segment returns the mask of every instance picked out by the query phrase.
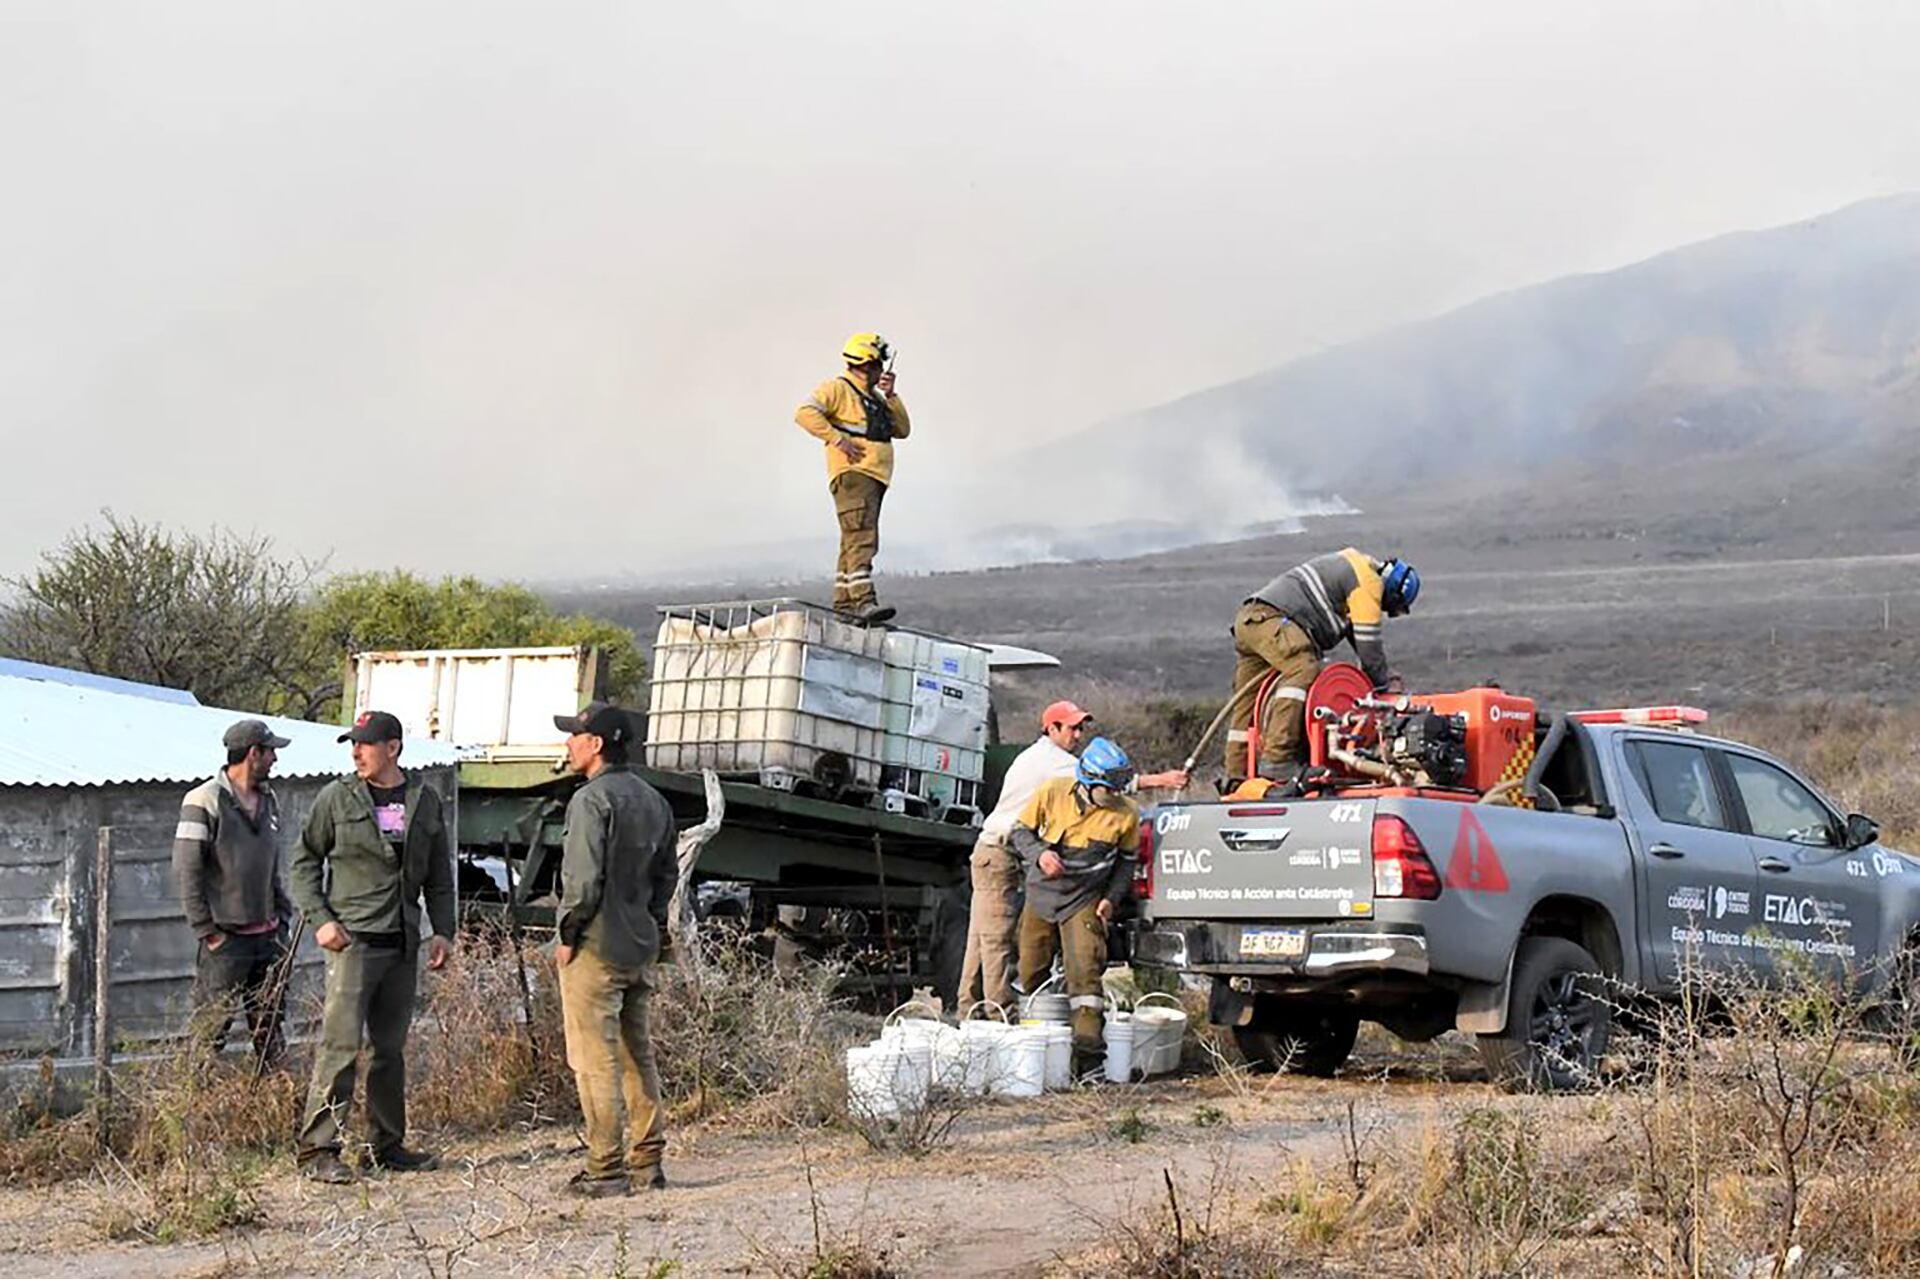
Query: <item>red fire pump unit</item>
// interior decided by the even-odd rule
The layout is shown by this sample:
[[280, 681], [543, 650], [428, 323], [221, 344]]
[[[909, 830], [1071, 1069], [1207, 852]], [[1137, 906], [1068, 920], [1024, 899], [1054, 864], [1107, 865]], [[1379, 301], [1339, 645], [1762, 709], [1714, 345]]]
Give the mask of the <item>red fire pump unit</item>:
[[1537, 715], [1534, 701], [1489, 686], [1442, 694], [1374, 696], [1368, 678], [1354, 665], [1339, 663], [1328, 665], [1307, 693], [1309, 763], [1366, 784], [1484, 793], [1505, 782], [1521, 782], [1533, 761], [1537, 740]]

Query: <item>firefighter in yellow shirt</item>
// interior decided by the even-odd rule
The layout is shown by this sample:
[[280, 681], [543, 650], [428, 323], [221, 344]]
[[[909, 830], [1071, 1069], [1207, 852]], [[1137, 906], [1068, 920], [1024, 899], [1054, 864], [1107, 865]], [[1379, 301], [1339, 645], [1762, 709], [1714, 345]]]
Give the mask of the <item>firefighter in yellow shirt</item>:
[[894, 442], [911, 433], [907, 409], [894, 390], [894, 374], [886, 368], [892, 353], [878, 333], [857, 333], [844, 346], [845, 374], [822, 382], [794, 414], [797, 424], [824, 443], [829, 483], [841, 535], [832, 606], [869, 624], [890, 621], [896, 610], [878, 604], [872, 580], [872, 566], [879, 547], [879, 520], [882, 503], [892, 478]]

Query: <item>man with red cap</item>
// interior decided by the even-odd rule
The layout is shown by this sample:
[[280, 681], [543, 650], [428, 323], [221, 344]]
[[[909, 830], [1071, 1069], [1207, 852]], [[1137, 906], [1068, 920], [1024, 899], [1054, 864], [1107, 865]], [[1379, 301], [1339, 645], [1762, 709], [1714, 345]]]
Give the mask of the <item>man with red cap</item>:
[[[1011, 1007], [1023, 866], [1008, 844], [1015, 821], [1034, 795], [1050, 778], [1074, 776], [1078, 754], [1091, 733], [1094, 716], [1070, 700], [1059, 700], [1048, 706], [1041, 715], [1042, 735], [1009, 764], [995, 808], [985, 820], [970, 860], [972, 893], [968, 934], [958, 994], [958, 1012], [965, 1018], [982, 1000]], [[1138, 786], [1184, 788], [1189, 778], [1178, 770], [1140, 776]]]

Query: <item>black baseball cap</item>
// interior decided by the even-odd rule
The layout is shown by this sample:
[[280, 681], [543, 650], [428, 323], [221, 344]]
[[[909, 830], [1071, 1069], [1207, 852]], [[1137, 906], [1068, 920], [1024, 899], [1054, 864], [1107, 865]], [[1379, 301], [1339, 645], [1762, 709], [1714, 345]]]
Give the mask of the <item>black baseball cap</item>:
[[336, 739], [341, 742], [375, 743], [403, 739], [403, 731], [401, 723], [397, 717], [389, 713], [380, 711], [367, 711], [358, 716], [353, 727]]
[[256, 719], [245, 719], [234, 723], [224, 732], [223, 745], [229, 751], [241, 750], [257, 747], [277, 750], [290, 745], [290, 739], [275, 735], [264, 721]]
[[554, 716], [554, 723], [557, 728], [570, 734], [579, 733], [601, 737], [605, 742], [618, 743], [629, 741], [634, 734], [627, 710], [607, 702], [596, 700], [588, 703], [575, 716]]

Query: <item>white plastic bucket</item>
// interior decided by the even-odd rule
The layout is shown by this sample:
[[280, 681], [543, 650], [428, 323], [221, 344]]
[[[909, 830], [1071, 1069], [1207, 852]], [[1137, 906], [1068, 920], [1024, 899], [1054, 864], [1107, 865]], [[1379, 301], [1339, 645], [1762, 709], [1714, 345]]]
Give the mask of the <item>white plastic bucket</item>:
[[858, 1119], [873, 1121], [897, 1118], [902, 1112], [894, 1083], [904, 1060], [898, 1049], [887, 1045], [874, 1044], [852, 1047], [846, 1050], [846, 1063], [849, 1111]]
[[1134, 1051], [1136, 1035], [1134, 1022], [1128, 1013], [1114, 1012], [1107, 1017], [1103, 1030], [1103, 1037], [1106, 1047], [1105, 1074], [1110, 1082], [1127, 1083], [1135, 1070]]
[[869, 1120], [889, 1120], [926, 1106], [932, 1072], [932, 1047], [927, 1043], [878, 1040], [871, 1044], [849, 1048], [846, 1053], [849, 1110], [857, 1117]]
[[879, 1041], [904, 1046], [923, 1044], [927, 1050], [926, 1066], [930, 1086], [959, 1087], [958, 1063], [960, 1058], [961, 1032], [933, 1016], [901, 1016], [910, 1010], [931, 1011], [926, 1005], [910, 1002], [895, 1009], [883, 1024]]
[[996, 1068], [991, 1072], [990, 1089], [996, 1095], [1014, 1097], [1039, 1097], [1045, 1087], [1048, 1041], [1050, 1037], [1045, 1027], [1024, 1027], [1015, 1029], [1001, 1037], [996, 1047]]
[[[1140, 999], [1134, 1006], [1133, 1015], [1134, 1026], [1133, 1065], [1142, 1076], [1170, 1073], [1178, 1069], [1188, 1018], [1175, 996], [1156, 991]], [[1148, 1006], [1148, 1000], [1166, 1000], [1172, 1007]]]
[[959, 1027], [961, 1038], [959, 1050], [961, 1086], [968, 1093], [981, 1094], [989, 1091], [997, 1075], [1003, 1068], [1001, 1049], [1004, 1040], [1019, 1029], [998, 1021], [966, 1021]]
[[1047, 1037], [1045, 1060], [1045, 1087], [1049, 1090], [1062, 1090], [1072, 1086], [1072, 1058], [1073, 1042], [1071, 1026], [1063, 1024], [1043, 1026]]

